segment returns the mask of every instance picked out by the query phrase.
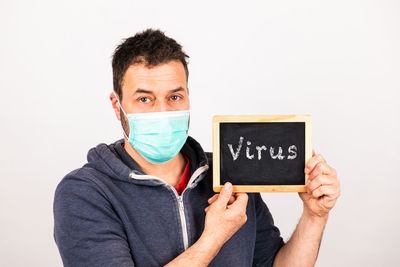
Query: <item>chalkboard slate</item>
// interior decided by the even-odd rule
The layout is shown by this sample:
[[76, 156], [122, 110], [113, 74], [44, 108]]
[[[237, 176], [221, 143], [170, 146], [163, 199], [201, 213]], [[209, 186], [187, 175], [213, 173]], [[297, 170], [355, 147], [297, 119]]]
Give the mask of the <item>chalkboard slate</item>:
[[284, 116], [215, 116], [213, 120], [214, 139], [214, 170], [214, 190], [218, 192], [225, 182], [230, 181], [234, 186], [234, 192], [266, 192], [270, 191], [299, 192], [305, 191], [306, 176], [304, 170], [306, 159], [311, 158], [311, 117], [307, 115], [289, 115]]

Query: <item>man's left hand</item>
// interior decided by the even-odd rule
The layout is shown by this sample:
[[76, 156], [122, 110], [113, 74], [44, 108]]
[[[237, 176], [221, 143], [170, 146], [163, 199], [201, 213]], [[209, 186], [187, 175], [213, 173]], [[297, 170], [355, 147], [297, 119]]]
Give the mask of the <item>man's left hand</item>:
[[340, 194], [340, 184], [337, 175], [336, 170], [327, 164], [326, 160], [320, 154], [316, 154], [313, 149], [313, 157], [306, 163], [305, 173], [309, 175], [307, 182], [307, 192], [299, 193], [300, 197], [303, 201], [304, 205], [304, 214], [316, 218], [326, 218], [329, 212], [334, 206]]

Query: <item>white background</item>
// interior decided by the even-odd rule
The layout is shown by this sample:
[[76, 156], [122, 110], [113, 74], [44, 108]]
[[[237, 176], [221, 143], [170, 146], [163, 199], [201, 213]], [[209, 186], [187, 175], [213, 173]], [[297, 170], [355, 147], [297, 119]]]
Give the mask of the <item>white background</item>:
[[[204, 1], [139, 1], [8, 1], [0, 0], [0, 88], [1, 92], [0, 121], [1, 152], [0, 157], [0, 266], [63, 266], [54, 241], [52, 205], [55, 187], [66, 173], [85, 164], [87, 150], [101, 142], [110, 143], [122, 136], [119, 124], [114, 115], [107, 97], [112, 90], [111, 56], [115, 47], [121, 40], [149, 27], [160, 28], [183, 45], [190, 58], [191, 127], [190, 134], [199, 140], [206, 151], [211, 149], [211, 117], [217, 114], [311, 114], [313, 119], [313, 142], [315, 150], [323, 155], [338, 172], [342, 187], [342, 195], [331, 214], [323, 239], [317, 266], [399, 266], [398, 260], [400, 231], [399, 200], [400, 174], [399, 108], [400, 92], [400, 1], [372, 1], [350, 0], [328, 1]], [[296, 193], [262, 194], [285, 238], [289, 238], [301, 214], [302, 204]]]

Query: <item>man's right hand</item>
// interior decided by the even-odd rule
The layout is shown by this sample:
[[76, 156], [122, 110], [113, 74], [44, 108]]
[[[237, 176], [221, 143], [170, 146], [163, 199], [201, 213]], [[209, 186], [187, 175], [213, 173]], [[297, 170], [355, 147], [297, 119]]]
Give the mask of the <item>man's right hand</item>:
[[245, 193], [236, 193], [232, 194], [232, 183], [226, 182], [220, 193], [215, 195], [207, 201], [210, 205], [205, 209], [206, 215], [205, 222], [205, 226], [202, 237], [213, 240], [213, 243], [221, 248], [224, 244], [227, 241], [238, 231], [247, 220], [246, 210], [248, 199], [248, 195]]
[[208, 266], [224, 244], [236, 233], [247, 220], [246, 210], [248, 199], [247, 193], [238, 193], [232, 194], [232, 184], [226, 183], [219, 194], [215, 195], [208, 200], [209, 205], [205, 210], [206, 214], [204, 231], [198, 241], [165, 266], [166, 267], [188, 266], [199, 267]]

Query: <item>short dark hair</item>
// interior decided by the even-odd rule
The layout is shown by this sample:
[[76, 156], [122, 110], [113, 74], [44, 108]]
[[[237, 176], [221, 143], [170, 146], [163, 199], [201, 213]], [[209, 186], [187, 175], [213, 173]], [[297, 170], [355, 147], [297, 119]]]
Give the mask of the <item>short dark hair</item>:
[[174, 60], [178, 60], [182, 63], [186, 73], [186, 77], [188, 78], [188, 71], [186, 59], [190, 57], [184, 53], [181, 45], [171, 38], [166, 36], [161, 30], [148, 29], [138, 33], [132, 37], [123, 40], [121, 44], [116, 47], [112, 58], [113, 80], [114, 91], [118, 94], [118, 96], [122, 101], [122, 90], [124, 75], [127, 69], [133, 64], [144, 64], [149, 67], [156, 66], [160, 64], [167, 63]]

